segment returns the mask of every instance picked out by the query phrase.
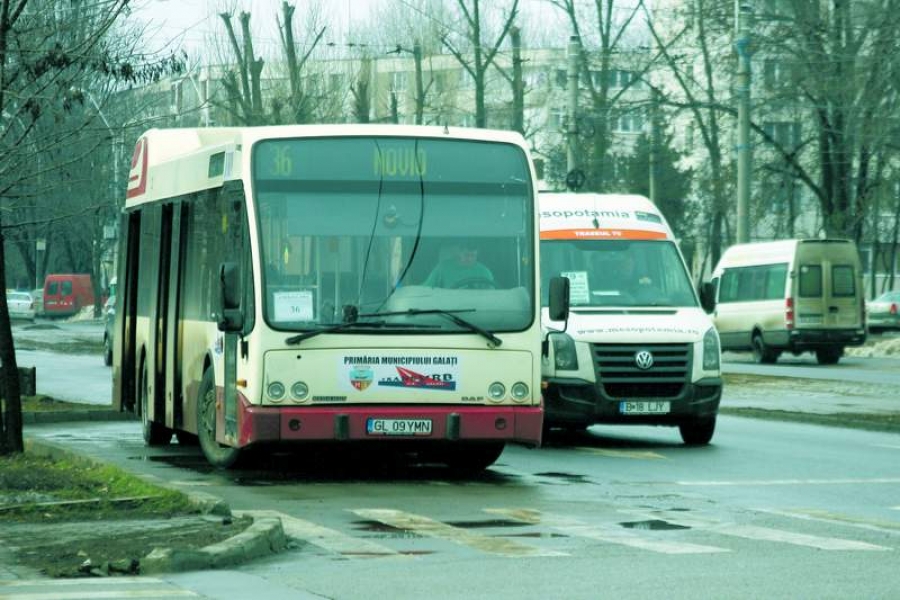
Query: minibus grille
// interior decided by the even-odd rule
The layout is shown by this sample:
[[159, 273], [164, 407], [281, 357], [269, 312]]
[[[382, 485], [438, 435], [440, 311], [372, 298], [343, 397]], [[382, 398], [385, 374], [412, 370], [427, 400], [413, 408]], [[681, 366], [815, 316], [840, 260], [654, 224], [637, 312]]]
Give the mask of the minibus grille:
[[[608, 396], [615, 398], [674, 398], [681, 394], [691, 375], [691, 344], [624, 344], [620, 345], [592, 344], [592, 353], [597, 380]], [[652, 357], [652, 365], [644, 369], [637, 364], [641, 362], [646, 367], [647, 362], [638, 361], [638, 354], [646, 350]]]

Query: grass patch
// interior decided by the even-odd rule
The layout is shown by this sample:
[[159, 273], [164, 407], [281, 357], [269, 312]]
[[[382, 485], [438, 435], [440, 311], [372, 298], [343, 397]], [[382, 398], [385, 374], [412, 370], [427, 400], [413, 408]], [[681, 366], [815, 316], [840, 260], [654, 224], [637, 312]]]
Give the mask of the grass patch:
[[71, 402], [56, 399], [52, 397], [44, 395], [38, 395], [34, 396], [22, 396], [22, 412], [50, 412], [61, 411], [84, 410], [95, 410], [105, 407], [94, 404]]
[[103, 520], [113, 518], [171, 517], [177, 515], [197, 514], [199, 510], [186, 495], [176, 491], [161, 488], [112, 466], [76, 459], [60, 459], [26, 453], [0, 457], [0, 521], [28, 521]]
[[823, 425], [837, 427], [896, 433], [900, 433], [900, 413], [875, 414], [863, 413], [845, 413], [829, 414], [807, 413], [789, 411], [760, 409], [747, 407], [728, 407], [720, 406], [719, 413], [724, 414], [761, 419]]

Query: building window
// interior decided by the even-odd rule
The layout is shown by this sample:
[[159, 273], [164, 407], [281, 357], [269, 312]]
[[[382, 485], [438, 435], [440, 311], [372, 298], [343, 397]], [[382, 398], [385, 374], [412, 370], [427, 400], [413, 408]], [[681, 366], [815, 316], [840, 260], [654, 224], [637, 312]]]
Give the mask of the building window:
[[392, 72], [391, 77], [390, 90], [396, 92], [405, 91], [407, 88], [407, 72]]
[[784, 148], [791, 149], [795, 149], [800, 146], [801, 138], [801, 127], [799, 122], [764, 122], [763, 129], [767, 135], [771, 137], [777, 144]]
[[644, 123], [643, 116], [639, 113], [634, 112], [620, 116], [613, 121], [613, 131], [620, 133], [639, 133], [643, 131]]

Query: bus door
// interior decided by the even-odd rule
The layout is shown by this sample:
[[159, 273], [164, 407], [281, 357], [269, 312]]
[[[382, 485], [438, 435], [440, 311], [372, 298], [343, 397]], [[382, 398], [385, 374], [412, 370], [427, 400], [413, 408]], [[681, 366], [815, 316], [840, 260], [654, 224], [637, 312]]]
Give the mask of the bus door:
[[170, 428], [180, 428], [183, 424], [183, 408], [181, 362], [182, 343], [181, 336], [182, 328], [180, 323], [182, 288], [182, 271], [184, 267], [185, 241], [187, 230], [187, 203], [180, 203], [170, 213], [171, 222], [170, 226], [171, 242], [168, 260], [168, 286], [166, 292], [164, 320], [164, 347], [168, 350], [164, 355], [162, 361], [165, 371], [165, 425]]
[[119, 229], [125, 233], [120, 246], [120, 264], [117, 282], [121, 281], [121, 293], [117, 299], [116, 313], [112, 343], [114, 359], [113, 364], [113, 398], [114, 408], [120, 410], [134, 410], [138, 400], [134, 393], [137, 387], [135, 375], [137, 369], [136, 358], [136, 322], [138, 310], [141, 225], [141, 212], [135, 211], [125, 216], [126, 223]]
[[164, 419], [161, 412], [168, 403], [169, 394], [166, 385], [166, 366], [169, 347], [167, 336], [169, 317], [169, 288], [172, 259], [170, 250], [172, 246], [173, 232], [173, 205], [162, 205], [158, 257], [157, 284], [155, 292], [155, 302], [151, 305], [150, 314], [151, 332], [148, 347], [147, 365], [148, 375], [152, 377], [153, 391], [150, 397], [152, 404], [149, 408], [149, 416], [151, 420], [169, 425], [168, 413]]

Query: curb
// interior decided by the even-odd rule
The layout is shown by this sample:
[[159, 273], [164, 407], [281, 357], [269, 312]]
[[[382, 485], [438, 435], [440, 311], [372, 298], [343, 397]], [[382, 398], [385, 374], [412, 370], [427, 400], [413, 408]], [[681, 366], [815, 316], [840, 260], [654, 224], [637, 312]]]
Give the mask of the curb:
[[[287, 539], [280, 519], [276, 517], [258, 517], [246, 530], [232, 537], [212, 545], [193, 551], [156, 548], [139, 560], [140, 574], [175, 572], [229, 567], [248, 562], [267, 554], [277, 553], [288, 547]], [[225, 517], [233, 516], [230, 507], [221, 499], [208, 493], [178, 488], [154, 476], [129, 472], [133, 476], [157, 486], [184, 494], [204, 514]], [[46, 441], [27, 438], [23, 441], [26, 451], [35, 455], [79, 461], [100, 465], [109, 464], [92, 457], [77, 453]]]
[[157, 548], [140, 560], [140, 571], [141, 575], [188, 571], [215, 569], [239, 565], [264, 555], [279, 552], [287, 547], [287, 541], [280, 519], [272, 517], [258, 519], [243, 532], [224, 541], [196, 550], [175, 550], [168, 548]]
[[137, 416], [133, 413], [122, 411], [116, 411], [108, 409], [88, 409], [84, 410], [35, 411], [22, 412], [22, 424], [31, 424], [54, 423], [78, 421], [133, 421], [138, 420]]

